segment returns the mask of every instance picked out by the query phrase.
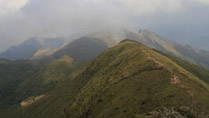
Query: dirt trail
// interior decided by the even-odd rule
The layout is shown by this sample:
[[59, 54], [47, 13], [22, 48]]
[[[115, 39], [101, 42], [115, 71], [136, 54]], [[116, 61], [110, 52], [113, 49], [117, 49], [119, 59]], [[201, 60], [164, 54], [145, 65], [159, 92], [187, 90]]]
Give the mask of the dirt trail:
[[24, 107], [28, 106], [40, 100], [46, 96], [45, 94], [42, 95], [34, 97], [30, 97], [30, 98], [22, 102], [21, 101], [21, 106]]
[[171, 83], [174, 84], [179, 84], [180, 82], [180, 80], [178, 76], [174, 74], [174, 71], [173, 73], [172, 69], [165, 67], [162, 63], [158, 61], [149, 54], [145, 49], [141, 48], [142, 52], [146, 55], [147, 59], [152, 61], [158, 65], [158, 66], [163, 67], [171, 73], [172, 75]]
[[[142, 52], [146, 55], [147, 59], [152, 61], [157, 64], [161, 67], [164, 67], [166, 70], [170, 72], [172, 76], [171, 80], [171, 84], [177, 85], [176, 84], [180, 85], [180, 86], [183, 90], [184, 88], [188, 94], [192, 97], [194, 96], [194, 95], [191, 90], [187, 87], [183, 85], [181, 85], [179, 84], [181, 83], [180, 78], [176, 75], [174, 74], [173, 70], [167, 67], [166, 67], [161, 63], [151, 56], [145, 49], [141, 48]], [[182, 74], [184, 73], [179, 72]]]

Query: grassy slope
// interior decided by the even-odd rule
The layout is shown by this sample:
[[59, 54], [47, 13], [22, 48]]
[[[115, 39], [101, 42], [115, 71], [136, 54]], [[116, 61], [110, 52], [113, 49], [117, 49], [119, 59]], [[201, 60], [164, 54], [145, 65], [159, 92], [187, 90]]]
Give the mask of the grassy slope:
[[164, 39], [158, 35], [148, 30], [142, 30], [142, 31], [138, 33], [138, 38], [140, 39], [136, 40], [147, 46], [151, 48], [157, 49], [161, 51], [162, 52], [166, 52], [164, 53], [176, 55], [180, 57], [182, 57], [182, 55], [177, 51], [173, 48], [174, 45], [176, 45], [172, 42], [168, 40]]
[[[16, 117], [45, 118], [69, 117], [74, 118], [82, 118], [86, 117], [93, 118], [105, 118], [109, 117], [114, 118], [127, 118], [131, 117], [136, 118], [142, 118], [148, 115], [148, 116], [163, 117], [156, 113], [161, 107], [168, 111], [159, 111], [163, 114], [176, 112], [182, 116], [189, 115], [192, 117], [200, 117], [200, 113], [205, 117], [209, 110], [209, 105], [208, 101], [209, 93], [209, 87], [196, 77], [172, 61], [167, 57], [140, 44], [132, 41], [126, 40], [114, 47], [107, 50], [92, 62], [92, 64], [81, 74], [75, 78], [71, 78], [61, 82], [51, 91], [47, 93], [47, 97], [40, 101], [30, 106], [23, 109], [17, 106], [14, 108], [18, 110]], [[177, 83], [175, 83], [174, 75], [178, 77]], [[149, 113], [156, 110], [155, 114]]]
[[168, 57], [180, 66], [184, 68], [184, 69], [198, 77], [203, 81], [208, 84], [209, 84], [209, 71], [204, 68], [192, 63], [188, 62], [185, 61], [176, 57], [170, 55], [164, 54], [158, 51], [160, 53]]
[[[20, 106], [20, 102], [30, 96], [34, 96], [46, 93], [48, 91], [56, 87], [57, 83], [62, 83], [62, 81], [66, 79], [73, 78], [83, 71], [85, 68], [87, 64], [85, 63], [78, 63], [74, 61], [69, 57], [67, 56], [63, 56], [62, 58], [54, 60], [41, 68], [39, 70], [29, 74], [27, 76], [22, 77], [25, 78], [27, 79], [23, 79], [20, 83], [18, 83], [9, 97], [11, 97], [13, 101], [13, 99], [19, 98], [18, 100], [13, 102], [9, 99], [8, 103], [9, 102], [13, 103], [7, 107], [6, 106], [2, 109], [0, 109], [0, 117], [9, 117], [9, 115], [12, 115], [11, 117], [13, 118], [15, 116], [13, 116], [12, 112], [16, 111], [17, 108], [18, 110]], [[18, 75], [21, 79], [22, 76]], [[12, 104], [13, 107], [11, 107]], [[8, 108], [10, 106], [9, 110]]]
[[[0, 108], [5, 105], [9, 105], [13, 104], [19, 100], [19, 98], [16, 98], [15, 93], [14, 95], [16, 88], [17, 90], [18, 85], [27, 79], [28, 79], [29, 75], [30, 75], [41, 66], [38, 63], [34, 62], [21, 60], [19, 61], [14, 61], [0, 60]], [[4, 105], [2, 104], [3, 102], [4, 104]]]
[[72, 61], [74, 60], [66, 55], [59, 59], [56, 59], [52, 61], [37, 72], [35, 74], [34, 73], [30, 79], [28, 79], [22, 83], [18, 86], [17, 93], [22, 94], [25, 96], [37, 95], [42, 94], [54, 87], [55, 87], [57, 83], [67, 78], [72, 78], [76, 76], [81, 72], [82, 72], [85, 67], [85, 64], [81, 64], [74, 61]]
[[76, 61], [88, 61], [95, 58], [102, 52], [109, 47], [107, 43], [97, 38], [87, 37], [82, 37], [70, 43], [64, 47], [60, 50], [54, 53], [52, 56], [56, 58], [59, 58], [65, 55], [67, 55], [72, 58]]
[[[130, 117], [142, 117], [146, 113], [157, 110], [156, 108], [164, 106], [170, 109], [173, 107], [180, 110], [182, 106], [187, 106], [189, 109], [200, 112], [207, 112], [209, 104], [208, 105], [207, 98], [209, 95], [208, 86], [202, 82], [198, 80], [198, 78], [189, 73], [185, 70], [166, 57], [147, 48], [135, 42], [130, 41], [126, 41], [113, 48], [108, 50], [95, 60], [91, 66], [90, 71], [93, 74], [88, 78], [92, 78], [81, 90], [70, 107], [69, 112], [71, 117], [94, 117], [98, 118], [107, 117], [125, 118]], [[163, 68], [158, 65], [151, 60], [148, 60], [146, 56], [142, 51], [142, 47], [145, 50], [153, 57], [164, 65]], [[180, 83], [178, 84], [171, 84], [173, 74], [178, 75]], [[206, 110], [204, 107], [200, 107], [199, 104], [207, 106]], [[168, 68], [173, 72], [168, 71], [167, 68]]]

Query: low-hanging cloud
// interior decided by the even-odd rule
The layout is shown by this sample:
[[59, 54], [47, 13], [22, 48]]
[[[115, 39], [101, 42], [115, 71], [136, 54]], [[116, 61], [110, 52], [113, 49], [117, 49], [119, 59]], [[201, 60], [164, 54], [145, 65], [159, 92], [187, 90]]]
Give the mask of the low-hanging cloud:
[[[17, 44], [30, 37], [36, 36], [45, 37], [75, 37], [107, 29], [128, 28], [132, 28], [136, 26], [132, 22], [133, 17], [143, 17], [144, 14], [152, 14], [158, 12], [173, 13], [181, 11], [183, 8], [182, 0], [0, 0], [0, 3], [5, 3], [2, 5], [0, 5], [0, 46], [0, 50], [4, 49], [11, 45]], [[208, 0], [193, 0], [197, 2], [207, 3]]]
[[193, 0], [193, 1], [205, 4], [209, 4], [209, 0]]
[[18, 11], [20, 8], [26, 4], [27, 0], [0, 0], [0, 16], [2, 14], [6, 14], [10, 12]]

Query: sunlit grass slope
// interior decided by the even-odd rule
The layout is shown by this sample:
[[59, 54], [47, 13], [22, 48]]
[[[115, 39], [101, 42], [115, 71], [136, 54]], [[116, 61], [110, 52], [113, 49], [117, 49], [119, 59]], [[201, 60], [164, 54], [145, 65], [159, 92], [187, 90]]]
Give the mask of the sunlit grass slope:
[[47, 91], [56, 86], [58, 82], [59, 82], [67, 78], [72, 78], [76, 76], [82, 71], [85, 66], [85, 64], [81, 64], [76, 62], [71, 58], [65, 55], [59, 59], [56, 59], [52, 61], [37, 72], [30, 77], [30, 79], [28, 79], [24, 82], [18, 86], [17, 92], [24, 95], [25, 94], [28, 96], [33, 95], [37, 95], [42, 94]]

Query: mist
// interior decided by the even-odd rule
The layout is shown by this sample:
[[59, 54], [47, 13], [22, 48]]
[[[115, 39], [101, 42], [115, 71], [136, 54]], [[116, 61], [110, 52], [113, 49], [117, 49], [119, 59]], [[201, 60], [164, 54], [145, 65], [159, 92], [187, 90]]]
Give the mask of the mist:
[[[202, 24], [207, 23], [205, 19], [209, 19], [208, 12], [208, 8], [209, 4], [208, 0], [140, 0], [0, 0], [0, 52], [6, 50], [9, 46], [16, 45], [27, 39], [31, 37], [61, 37], [73, 39], [82, 36], [106, 30], [111, 30], [128, 29], [136, 32], [141, 28], [146, 28], [151, 29], [155, 31], [172, 40], [177, 40], [170, 35], [165, 35], [167, 31], [173, 31], [177, 29], [172, 27], [165, 27], [174, 24], [180, 29], [185, 28], [180, 24], [187, 22], [189, 22], [191, 26], [201, 22]], [[200, 18], [195, 20], [189, 19], [187, 14], [193, 13], [189, 11], [194, 11], [198, 7], [203, 7]], [[203, 38], [207, 39], [209, 36], [206, 32], [208, 32], [208, 24], [205, 29], [200, 31], [206, 34]], [[179, 21], [174, 23], [176, 17], [180, 17]], [[180, 32], [174, 35], [180, 35], [179, 40], [181, 39]], [[187, 32], [190, 33], [190, 28], [188, 28]], [[193, 16], [194, 17], [198, 16], [198, 13]], [[159, 27], [163, 27], [160, 30]]]

